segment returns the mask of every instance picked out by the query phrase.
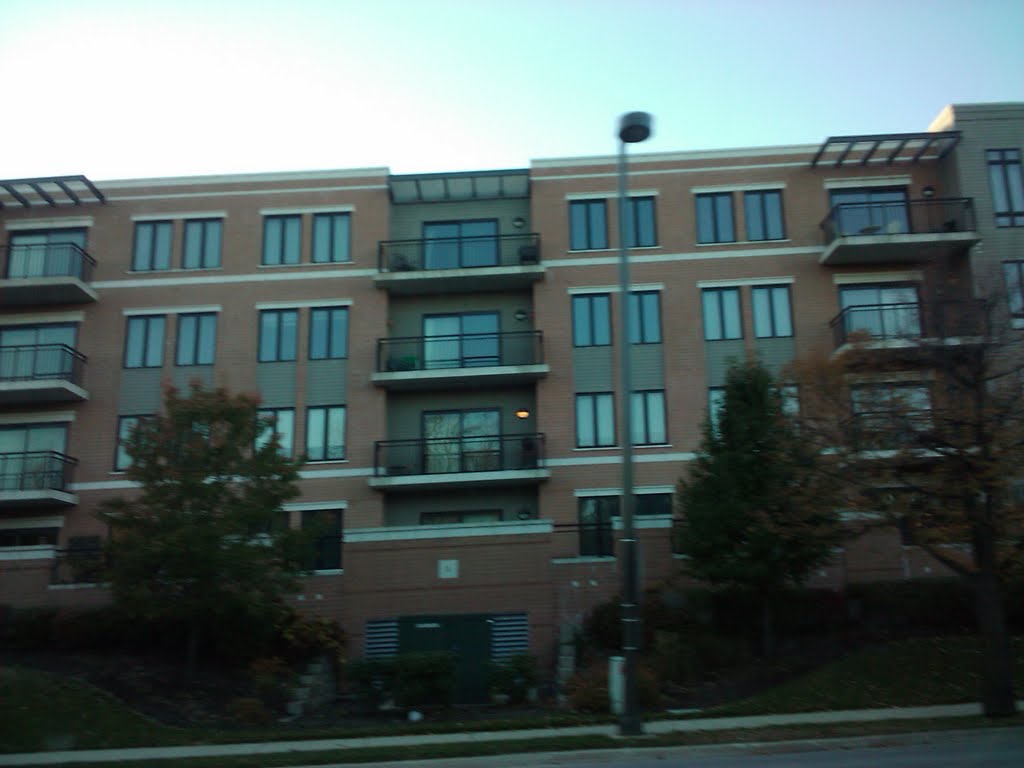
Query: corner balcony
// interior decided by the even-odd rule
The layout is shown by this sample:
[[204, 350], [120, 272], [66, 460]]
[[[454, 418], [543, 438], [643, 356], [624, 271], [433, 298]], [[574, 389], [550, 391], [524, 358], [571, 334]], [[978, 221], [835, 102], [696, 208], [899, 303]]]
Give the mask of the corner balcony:
[[86, 357], [66, 344], [0, 347], [0, 405], [17, 404], [45, 404], [83, 401], [88, 399], [88, 394], [82, 385]]
[[96, 262], [86, 251], [73, 243], [52, 243], [54, 244], [9, 245], [0, 248], [0, 306], [17, 307], [91, 303], [97, 300], [97, 294], [89, 285]]
[[964, 252], [980, 240], [975, 223], [973, 201], [969, 198], [909, 200], [901, 202], [845, 203], [835, 205], [821, 224], [826, 247], [819, 263], [829, 266], [864, 265], [887, 263], [916, 263], [932, 261]]
[[830, 320], [836, 355], [852, 350], [887, 352], [891, 354], [908, 354], [923, 347], [972, 345], [980, 338], [984, 316], [983, 304], [976, 300], [850, 306]]
[[56, 451], [33, 451], [14, 453], [0, 453], [0, 510], [70, 506], [77, 504], [77, 496], [68, 491], [73, 470], [77, 464], [77, 460]]
[[378, 243], [378, 273], [374, 279], [376, 285], [392, 294], [405, 295], [463, 292], [521, 290], [544, 278], [545, 270], [540, 258], [540, 236], [534, 233], [512, 235], [385, 241]]
[[379, 441], [375, 444], [375, 471], [369, 482], [371, 487], [390, 492], [402, 492], [432, 489], [470, 488], [537, 485], [550, 477], [550, 470], [544, 467], [544, 434], [522, 434], [485, 436]]
[[524, 331], [517, 332], [381, 339], [377, 342], [376, 370], [371, 379], [378, 386], [395, 391], [462, 388], [527, 384], [547, 376], [550, 369], [544, 362], [542, 331]]

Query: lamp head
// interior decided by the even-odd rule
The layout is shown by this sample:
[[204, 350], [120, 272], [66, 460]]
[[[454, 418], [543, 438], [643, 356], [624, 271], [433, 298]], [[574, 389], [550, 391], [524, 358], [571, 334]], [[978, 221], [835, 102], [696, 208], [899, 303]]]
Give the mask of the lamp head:
[[652, 117], [650, 113], [644, 112], [631, 112], [623, 115], [620, 119], [618, 136], [623, 143], [638, 143], [644, 141], [652, 134]]

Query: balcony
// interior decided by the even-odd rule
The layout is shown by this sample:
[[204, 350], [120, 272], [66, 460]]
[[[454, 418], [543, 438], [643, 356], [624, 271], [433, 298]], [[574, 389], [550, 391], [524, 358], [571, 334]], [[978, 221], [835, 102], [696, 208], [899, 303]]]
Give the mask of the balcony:
[[910, 263], [931, 261], [963, 252], [980, 240], [976, 230], [972, 200], [968, 198], [949, 198], [870, 203], [844, 203], [835, 205], [820, 225], [824, 233], [825, 247], [820, 263], [830, 266], [893, 263]]
[[89, 284], [96, 262], [86, 251], [73, 243], [51, 243], [53, 244], [9, 245], [0, 248], [0, 306], [14, 307], [89, 303], [97, 300], [97, 295]]
[[544, 363], [542, 331], [537, 331], [378, 339], [376, 371], [372, 376], [374, 384], [392, 390], [422, 390], [442, 387], [446, 389], [524, 384], [543, 378], [549, 373], [549, 366]]
[[77, 464], [77, 460], [55, 451], [35, 451], [14, 453], [0, 453], [0, 509], [16, 509], [77, 505], [77, 497], [68, 491], [73, 469]]
[[426, 489], [535, 485], [550, 477], [550, 470], [544, 468], [544, 434], [521, 434], [517, 435], [503, 435], [380, 441], [375, 444], [375, 472], [370, 481], [371, 487], [393, 492], [415, 491]]
[[514, 290], [524, 289], [543, 278], [545, 271], [540, 258], [540, 236], [534, 233], [512, 235], [385, 241], [378, 243], [378, 274], [374, 278], [377, 286], [395, 294], [407, 295], [436, 293]]
[[895, 409], [891, 410], [875, 410], [856, 413], [846, 424], [846, 431], [850, 438], [850, 445], [857, 453], [866, 454], [864, 458], [889, 458], [893, 452], [910, 452], [914, 458], [928, 459], [936, 456], [930, 449], [935, 443], [935, 427], [931, 410]]
[[0, 347], [0, 405], [15, 404], [40, 404], [83, 401], [88, 399], [88, 394], [82, 386], [82, 382], [86, 357], [69, 346], [61, 344]]
[[862, 350], [906, 351], [934, 345], [954, 346], [971, 343], [980, 336], [984, 314], [982, 303], [976, 300], [862, 305], [847, 307], [830, 321], [836, 351], [841, 352], [855, 344]]

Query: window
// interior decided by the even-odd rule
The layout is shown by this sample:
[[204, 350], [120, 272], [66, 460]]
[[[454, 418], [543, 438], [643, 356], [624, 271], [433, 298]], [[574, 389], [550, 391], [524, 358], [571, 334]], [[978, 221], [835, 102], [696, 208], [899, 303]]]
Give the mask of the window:
[[176, 366], [213, 365], [215, 356], [217, 317], [215, 313], [200, 313], [198, 314], [179, 314], [178, 319], [178, 329], [176, 359]]
[[660, 295], [658, 291], [648, 291], [644, 292], [632, 292], [629, 297], [630, 303], [630, 343], [661, 343], [660, 312]]
[[73, 353], [78, 327], [73, 323], [63, 324], [23, 325], [0, 327], [0, 381], [58, 378], [75, 380], [75, 359]]
[[726, 243], [735, 241], [735, 232], [733, 216], [732, 192], [723, 193], [701, 194], [696, 195], [696, 202], [698, 243]]
[[572, 301], [574, 346], [578, 347], [597, 346], [606, 346], [611, 344], [611, 321], [610, 296], [606, 294], [586, 294], [584, 295], [574, 295]]
[[670, 516], [673, 512], [673, 495], [670, 493], [641, 493], [634, 496], [634, 514], [638, 516]]
[[424, 242], [424, 267], [429, 270], [436, 269], [471, 268], [494, 266], [498, 265], [498, 222], [494, 219], [441, 222], [427, 222], [423, 224]]
[[118, 421], [117, 442], [114, 467], [114, 471], [123, 471], [128, 469], [132, 462], [127, 450], [128, 443], [133, 433], [146, 419], [151, 418], [149, 414], [144, 415], [120, 416]]
[[631, 402], [632, 406], [631, 421], [632, 441], [634, 445], [662, 445], [667, 443], [665, 404], [664, 391], [658, 390], [650, 391], [636, 391], [631, 393]]
[[856, 386], [851, 391], [852, 407], [855, 418], [854, 426], [862, 448], [890, 448], [913, 443], [917, 434], [931, 428], [931, 404], [929, 386], [918, 383], [882, 383]]
[[657, 238], [655, 214], [655, 197], [629, 197], [627, 201], [630, 217], [627, 223], [626, 241], [627, 247], [649, 247], [657, 245]]
[[1020, 152], [1014, 149], [1004, 149], [1000, 150], [988, 150], [986, 154], [997, 227], [1011, 227], [1024, 226], [1024, 182], [1022, 178]]
[[779, 240], [784, 239], [785, 235], [782, 206], [782, 193], [778, 190], [745, 192], [744, 197], [744, 207], [746, 226], [747, 241]]
[[789, 286], [777, 286], [753, 287], [752, 292], [753, 320], [755, 337], [760, 338], [783, 337], [789, 337], [793, 335], [791, 315]]
[[185, 220], [184, 227], [184, 245], [182, 265], [183, 269], [204, 269], [219, 268], [221, 264], [222, 221], [218, 219]]
[[345, 306], [336, 308], [319, 308], [311, 310], [310, 323], [309, 358], [314, 360], [331, 359], [342, 359], [347, 357], [348, 310]]
[[1004, 278], [1006, 282], [1010, 313], [1016, 318], [1024, 317], [1024, 261], [1013, 261], [1003, 263]]
[[316, 537], [313, 542], [313, 550], [311, 561], [308, 565], [310, 571], [337, 570], [341, 568], [342, 530], [342, 510], [302, 510], [301, 526], [303, 530], [310, 531]]
[[323, 213], [314, 215], [313, 224], [313, 248], [312, 259], [313, 263], [326, 263], [347, 262], [351, 260], [349, 247], [350, 237], [350, 217], [348, 213]]
[[275, 266], [296, 264], [300, 263], [301, 245], [301, 216], [297, 215], [264, 216], [264, 235], [262, 264]]
[[259, 350], [258, 358], [260, 362], [287, 361], [294, 361], [296, 357], [297, 309], [260, 311], [260, 327]]
[[725, 401], [725, 393], [726, 391], [724, 387], [711, 387], [708, 391], [708, 422], [712, 432], [716, 436], [720, 434], [720, 422], [721, 414]]
[[916, 285], [908, 284], [863, 284], [841, 286], [839, 295], [843, 320], [842, 331], [845, 339], [852, 333], [859, 333], [877, 339], [915, 337], [921, 334], [920, 310]]
[[83, 228], [60, 228], [49, 230], [11, 232], [9, 236], [9, 251], [6, 278], [29, 278], [55, 276], [75, 276], [86, 280], [90, 279], [85, 254], [87, 231]]
[[163, 352], [165, 321], [165, 317], [160, 315], [128, 317], [127, 322], [124, 362], [124, 368], [158, 368], [163, 366]]
[[166, 221], [136, 222], [132, 264], [132, 271], [149, 271], [166, 270], [170, 268], [172, 239], [172, 222]]
[[279, 453], [283, 456], [290, 458], [293, 456], [294, 439], [294, 408], [280, 408], [278, 409], [259, 409], [258, 415], [263, 426], [257, 437], [255, 448], [257, 452], [270, 443], [275, 433], [279, 443]]
[[56, 546], [59, 532], [59, 528], [23, 528], [21, 529], [0, 529], [0, 548], [39, 546]]
[[741, 321], [739, 288], [710, 288], [702, 290], [702, 301], [704, 321], [704, 334], [707, 341], [738, 339], [742, 338], [742, 325]]
[[423, 318], [423, 352], [425, 369], [493, 366], [501, 365], [501, 353], [499, 339], [499, 316], [497, 312], [476, 312], [471, 313], [444, 315], [428, 315]]
[[312, 407], [307, 409], [306, 442], [306, 454], [309, 461], [341, 460], [345, 458], [345, 429], [346, 407], [342, 406]]
[[570, 219], [570, 250], [585, 250], [606, 249], [608, 245], [606, 211], [606, 200], [586, 200], [570, 201], [569, 207]]
[[614, 547], [612, 518], [619, 514], [619, 497], [615, 495], [580, 497], [578, 501], [580, 548], [580, 555], [586, 557], [614, 557]]
[[503, 519], [501, 509], [486, 509], [483, 510], [424, 512], [420, 514], [420, 525], [428, 525], [474, 523], [499, 522]]
[[831, 198], [833, 223], [839, 236], [888, 234], [902, 234], [910, 232], [906, 188], [856, 188], [831, 191]]
[[778, 387], [777, 391], [780, 399], [781, 409], [783, 416], [791, 418], [800, 417], [799, 387], [796, 385], [783, 385]]
[[615, 446], [615, 432], [613, 394], [609, 393], [576, 394], [576, 446], [582, 448]]
[[67, 423], [27, 424], [0, 426], [0, 491], [15, 491], [65, 488], [67, 477], [66, 457], [64, 453], [66, 443]]
[[503, 469], [500, 413], [497, 409], [425, 412], [422, 416], [422, 433], [424, 437], [424, 470], [426, 474], [456, 472], [493, 471]]

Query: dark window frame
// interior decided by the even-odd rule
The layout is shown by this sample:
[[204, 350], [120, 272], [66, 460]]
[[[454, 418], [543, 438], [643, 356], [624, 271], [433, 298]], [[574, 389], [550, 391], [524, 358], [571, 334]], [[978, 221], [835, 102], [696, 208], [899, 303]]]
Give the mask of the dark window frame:
[[[217, 217], [185, 219], [183, 225], [182, 248], [182, 269], [190, 270], [199, 269], [220, 269], [222, 262], [224, 219]], [[189, 264], [193, 259], [189, 249], [189, 232], [190, 228], [199, 228], [200, 232], [197, 259], [197, 263]], [[215, 252], [210, 253], [209, 242], [211, 232], [215, 227], [217, 231], [217, 247]]]
[[[317, 462], [342, 461], [346, 459], [347, 451], [347, 432], [348, 424], [346, 404], [308, 406], [306, 410], [305, 433], [305, 456], [307, 462]], [[310, 438], [312, 434], [311, 424], [313, 413], [322, 411], [324, 415], [323, 422], [323, 432], [318, 436], [322, 438], [323, 456], [319, 457], [312, 456], [310, 452]], [[342, 429], [340, 453], [332, 454], [329, 440], [331, 416], [335, 411], [339, 411], [343, 414], [342, 419], [343, 423]]]
[[[257, 409], [257, 418], [262, 419], [271, 419], [273, 423], [271, 427], [274, 433], [280, 435], [283, 433], [277, 428], [280, 413], [286, 412], [291, 415], [291, 423], [290, 432], [288, 436], [288, 444], [284, 445], [282, 440], [280, 454], [290, 459], [294, 456], [295, 432], [295, 413], [296, 409], [293, 405], [288, 407], [266, 408]], [[257, 445], [253, 446], [258, 450], [262, 447], [258, 444], [263, 437], [262, 433], [257, 433]]]
[[[298, 351], [298, 310], [294, 308], [284, 308], [280, 309], [267, 309], [259, 311], [258, 350], [258, 362], [292, 362], [297, 359]], [[292, 315], [295, 319], [294, 326], [294, 337], [291, 342], [295, 350], [291, 357], [282, 357], [282, 343], [283, 335], [281, 331], [283, 324], [283, 318], [287, 315]], [[265, 358], [263, 352], [264, 346], [264, 317], [275, 316], [276, 342], [274, 354]]]
[[[774, 284], [772, 285], [759, 285], [751, 287], [751, 304], [754, 338], [791, 338], [795, 335], [792, 303], [792, 292], [790, 284]], [[785, 290], [789, 328], [789, 333], [780, 333], [776, 321], [776, 306], [775, 291], [780, 290]], [[770, 329], [768, 333], [759, 333], [758, 322], [758, 316], [756, 310], [756, 297], [761, 292], [767, 292]]]
[[[577, 507], [580, 557], [592, 557], [615, 558], [614, 526], [613, 520], [620, 515], [618, 494], [605, 494], [607, 495], [577, 496]], [[592, 505], [593, 522], [584, 522], [585, 506]]]
[[[1024, 227], [1024, 179], [1022, 175], [1020, 149], [986, 149], [986, 161], [993, 202], [993, 213], [995, 217], [996, 227]], [[998, 210], [996, 206], [996, 190], [992, 188], [995, 181], [993, 173], [999, 174], [1003, 194], [1008, 207], [1004, 210]], [[1015, 209], [1013, 201], [1015, 197], [1021, 201], [1021, 209]], [[1011, 179], [1010, 168], [1017, 167], [1016, 179]]]
[[[125, 450], [126, 441], [130, 438], [130, 434], [122, 434], [128, 422], [135, 422], [129, 426], [132, 429], [137, 429], [140, 424], [146, 419], [153, 418], [153, 414], [125, 414], [118, 417], [113, 467], [113, 471], [118, 472], [125, 472], [131, 467], [131, 459], [127, 454]], [[123, 451], [125, 460], [122, 464], [122, 453]]]
[[[1007, 298], [1009, 310], [1013, 318], [1024, 318], [1024, 260], [1009, 260], [1002, 262], [1004, 279], [1007, 285]], [[1016, 273], [1011, 276], [1011, 272]]]
[[[313, 219], [311, 263], [348, 263], [352, 261], [351, 254], [351, 241], [352, 219], [350, 212], [321, 212], [314, 214]], [[329, 242], [326, 249], [331, 258], [324, 260], [318, 258], [319, 230], [318, 223], [325, 220], [330, 221], [327, 229], [329, 233]], [[341, 254], [344, 258], [334, 258], [339, 252], [339, 244], [336, 237], [336, 219], [342, 219], [346, 221], [346, 236], [345, 241], [341, 246]]]
[[[343, 562], [342, 551], [344, 536], [344, 519], [345, 507], [338, 508], [303, 510], [300, 517], [300, 528], [304, 530], [310, 528], [323, 526], [325, 532], [320, 534], [313, 542], [314, 548], [308, 570], [316, 572], [341, 570]], [[325, 555], [325, 547], [337, 544], [337, 548], [331, 551], [330, 555]], [[325, 525], [323, 519], [330, 516]]]
[[[274, 214], [263, 216], [263, 246], [261, 260], [261, 266], [291, 266], [300, 264], [302, 255], [302, 214]], [[277, 240], [276, 253], [271, 253], [270, 244], [270, 228], [275, 225], [279, 230], [276, 236]]]
[[[719, 192], [697, 193], [695, 197], [695, 205], [697, 240], [697, 244], [713, 244], [736, 243], [736, 235], [735, 210], [732, 191]], [[710, 205], [712, 233], [702, 232], [700, 208], [703, 201], [707, 201]], [[729, 214], [728, 233], [724, 222], [720, 221], [718, 200], [728, 199]]]
[[[200, 313], [178, 313], [177, 318], [177, 335], [175, 349], [175, 366], [180, 367], [210, 366], [215, 365], [216, 356], [218, 312], [202, 312]], [[200, 354], [204, 351], [200, 348], [200, 341], [203, 335], [202, 330], [203, 323], [213, 318], [213, 345], [209, 352], [209, 361], [202, 361], [206, 358]], [[191, 346], [190, 355], [186, 359], [192, 362], [182, 360], [183, 345], [183, 322], [185, 318], [195, 319], [194, 332], [189, 346]]]
[[[160, 314], [131, 315], [126, 318], [122, 365], [123, 369], [151, 369], [162, 368], [164, 364], [164, 349], [166, 342], [167, 324], [165, 315]], [[142, 336], [142, 345], [139, 357], [139, 364], [135, 365], [129, 364], [129, 343], [132, 335], [130, 329], [133, 324], [141, 324], [144, 329]], [[158, 320], [162, 326], [158, 348], [158, 361], [152, 365], [145, 363], [150, 356], [150, 324]]]
[[[586, 392], [584, 393], [576, 393], [574, 404], [574, 416], [576, 421], [575, 438], [575, 448], [604, 448], [617, 446], [616, 404], [613, 392]], [[598, 398], [602, 398], [602, 402], [611, 402], [611, 442], [601, 442], [600, 420], [598, 414]], [[594, 444], [586, 445], [581, 442], [580, 405], [581, 401], [589, 402], [589, 412], [588, 416], [594, 437]]]
[[[338, 306], [336, 307], [312, 307], [310, 312], [309, 325], [309, 337], [308, 360], [348, 359], [349, 312], [349, 306]], [[318, 313], [326, 313], [327, 317], [326, 326], [326, 338], [323, 345], [325, 352], [322, 356], [314, 353], [314, 333], [317, 326], [316, 319]], [[342, 348], [340, 354], [334, 354], [336, 343], [334, 331], [334, 313], [341, 313], [344, 317], [344, 331], [343, 338], [340, 343]]]
[[[147, 220], [135, 222], [133, 237], [131, 271], [136, 272], [142, 272], [165, 271], [171, 268], [173, 256], [173, 220]], [[160, 231], [167, 232], [166, 266], [156, 266], [154, 262], [156, 256]], [[148, 239], [148, 264], [144, 266], [140, 265], [140, 245]]]
[[[569, 217], [569, 251], [605, 250], [609, 249], [608, 232], [607, 199], [603, 198], [588, 198], [579, 200], [570, 200], [568, 209]], [[579, 233], [574, 225], [574, 210], [584, 210], [583, 217], [586, 224], [583, 232]], [[595, 222], [593, 218], [596, 211], [600, 211], [601, 221], [601, 233], [595, 233]]]
[[[656, 195], [638, 195], [628, 197], [627, 202], [629, 213], [628, 227], [626, 232], [627, 248], [657, 247], [659, 243], [658, 238], [656, 207]], [[650, 237], [649, 241], [640, 242], [640, 233], [644, 230], [639, 226], [642, 212], [644, 217], [649, 216], [649, 227]]]
[[[662, 327], [660, 293], [657, 289], [650, 291], [631, 291], [628, 298], [631, 303], [630, 344], [662, 344]], [[656, 304], [656, 315], [657, 319], [656, 326], [652, 329], [645, 322], [644, 304], [652, 299]]]
[[[752, 242], [779, 241], [786, 240], [785, 213], [782, 189], [761, 189], [744, 191], [744, 216], [747, 241]], [[770, 195], [778, 199], [778, 237], [770, 237], [769, 233], [772, 228], [769, 223], [767, 199]], [[756, 206], [760, 215], [761, 231], [762, 237], [757, 237], [752, 234], [752, 228], [753, 218], [750, 211]]]
[[[721, 287], [710, 287], [701, 289], [701, 307], [703, 316], [705, 308], [704, 295], [715, 295], [719, 325], [722, 335], [717, 337], [709, 336], [709, 328], [706, 315], [703, 319], [704, 341], [729, 341], [742, 340], [744, 336], [742, 301], [742, 294], [739, 286], [723, 286]], [[735, 293], [736, 297], [738, 336], [726, 336], [726, 315], [722, 298], [725, 293]]]
[[[632, 408], [637, 396], [641, 396], [639, 401], [642, 405], [642, 421], [638, 422], [635, 418], [631, 420], [632, 431], [636, 432], [641, 422], [643, 426], [643, 439], [635, 441], [631, 444], [638, 446], [669, 445], [667, 404], [664, 389], [651, 389], [649, 390], [635, 390], [630, 393], [630, 404]], [[661, 428], [664, 440], [652, 440], [652, 426], [649, 397], [660, 394], [661, 400], [662, 421]]]
[[[595, 293], [573, 294], [571, 303], [573, 334], [573, 346], [577, 348], [613, 346], [613, 327], [611, 315], [613, 310], [610, 293]], [[595, 310], [594, 309], [595, 299], [601, 299], [606, 305], [606, 314], [607, 322], [602, 324], [601, 330], [606, 331], [607, 342], [595, 342], [596, 334]], [[584, 333], [578, 333], [579, 324], [578, 320], [584, 321]]]

